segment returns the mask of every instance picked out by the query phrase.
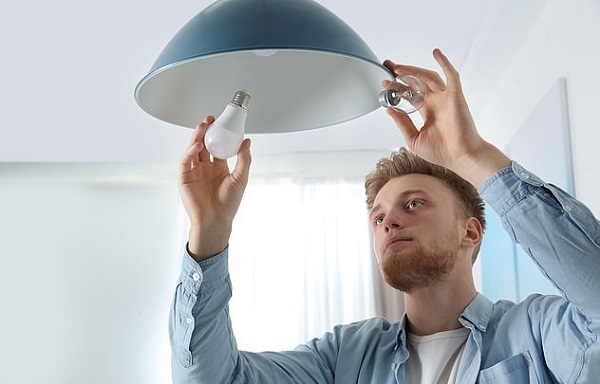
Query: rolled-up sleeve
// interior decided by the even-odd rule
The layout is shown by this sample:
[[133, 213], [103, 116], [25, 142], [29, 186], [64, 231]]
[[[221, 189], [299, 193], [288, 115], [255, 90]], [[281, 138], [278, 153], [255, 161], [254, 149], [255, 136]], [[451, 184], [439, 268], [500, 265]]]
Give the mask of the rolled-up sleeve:
[[330, 335], [319, 342], [320, 350], [306, 346], [299, 346], [296, 350], [283, 352], [254, 353], [239, 351], [232, 328], [228, 304], [232, 294], [231, 283], [228, 270], [228, 249], [205, 261], [198, 263], [186, 252], [183, 259], [182, 269], [176, 289], [171, 310], [169, 327], [172, 350], [172, 372], [174, 384], [201, 383], [252, 383], [269, 384], [292, 383], [325, 383], [332, 382], [332, 371], [329, 362], [335, 358], [335, 352], [330, 346], [334, 344]]
[[480, 189], [480, 193], [486, 201], [500, 216], [504, 227], [515, 242], [520, 244], [544, 273], [558, 288], [567, 300], [573, 303], [585, 314], [596, 321], [600, 321], [600, 301], [598, 297], [600, 290], [600, 224], [589, 209], [582, 203], [561, 189], [544, 181], [514, 161], [512, 167], [501, 170], [491, 177]]
[[231, 286], [227, 267], [228, 259], [227, 250], [199, 264], [186, 252], [183, 259], [182, 268], [172, 305], [169, 326], [172, 351], [172, 366], [174, 383], [188, 383], [193, 378], [198, 382], [204, 382], [201, 378], [216, 378], [219, 383], [226, 371], [232, 372], [237, 356], [237, 350], [230, 326], [228, 303], [231, 296]]

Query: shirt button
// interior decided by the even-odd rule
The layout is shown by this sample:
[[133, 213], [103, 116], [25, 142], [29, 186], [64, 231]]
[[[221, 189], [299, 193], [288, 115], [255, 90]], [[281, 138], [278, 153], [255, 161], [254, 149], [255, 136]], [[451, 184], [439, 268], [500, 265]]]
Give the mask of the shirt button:
[[193, 323], [193, 319], [191, 318], [187, 318], [186, 321], [187, 324], [190, 325]]
[[563, 208], [568, 212], [571, 212], [572, 210], [571, 206], [567, 205]]
[[196, 272], [194, 274], [193, 272], [192, 279], [195, 281], [199, 281], [200, 279], [200, 274]]
[[522, 178], [527, 179], [529, 179], [530, 175], [529, 174], [525, 172], [521, 172], [520, 174]]

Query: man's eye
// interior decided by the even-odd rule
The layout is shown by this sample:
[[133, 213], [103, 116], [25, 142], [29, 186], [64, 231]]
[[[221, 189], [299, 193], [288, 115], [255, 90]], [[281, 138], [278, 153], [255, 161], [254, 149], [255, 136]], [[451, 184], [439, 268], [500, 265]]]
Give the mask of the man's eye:
[[383, 216], [377, 216], [378, 217], [375, 217], [374, 222], [377, 226], [378, 225], [383, 223], [383, 218], [384, 220]]
[[409, 209], [414, 209], [424, 204], [423, 203], [423, 202], [415, 199], [408, 202], [407, 207]]

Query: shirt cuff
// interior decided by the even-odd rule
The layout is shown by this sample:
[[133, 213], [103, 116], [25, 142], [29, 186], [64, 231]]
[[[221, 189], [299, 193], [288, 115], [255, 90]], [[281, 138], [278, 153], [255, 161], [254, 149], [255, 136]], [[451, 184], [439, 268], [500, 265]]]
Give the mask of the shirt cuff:
[[513, 161], [510, 167], [505, 168], [498, 171], [493, 175], [479, 188], [479, 192], [483, 199], [501, 216], [502, 216], [510, 209], [526, 196], [531, 194], [535, 189], [545, 185], [545, 181], [526, 169], [517, 162]]
[[203, 290], [209, 290], [217, 286], [227, 278], [228, 274], [228, 248], [216, 255], [199, 263], [191, 257], [186, 245], [186, 249], [183, 256], [182, 267], [180, 275], [180, 280], [185, 290], [194, 294], [198, 293], [201, 286]]

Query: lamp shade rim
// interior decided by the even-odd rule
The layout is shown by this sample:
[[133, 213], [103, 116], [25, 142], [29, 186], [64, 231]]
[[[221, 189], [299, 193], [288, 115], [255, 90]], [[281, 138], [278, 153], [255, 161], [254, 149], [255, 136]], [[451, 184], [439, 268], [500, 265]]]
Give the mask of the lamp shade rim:
[[382, 64], [369, 58], [345, 52], [330, 50], [318, 50], [307, 48], [296, 48], [282, 47], [262, 48], [253, 48], [241, 50], [232, 49], [214, 53], [214, 54], [192, 57], [159, 67], [152, 70], [139, 81], [135, 87], [134, 94], [135, 99], [139, 106], [148, 112], [144, 107], [140, 99], [140, 93], [141, 89], [148, 80], [161, 73], [176, 67], [188, 64], [195, 61], [221, 57], [221, 56], [242, 53], [253, 53], [261, 56], [258, 52], [264, 51], [275, 52], [285, 52], [304, 53], [330, 55], [359, 61], [371, 64], [381, 69], [385, 77], [392, 79], [394, 76], [389, 69]]
[[331, 126], [365, 114], [379, 108], [378, 95], [383, 88], [381, 82], [392, 78], [391, 72], [381, 64], [351, 56], [319, 51], [301, 50], [280, 50], [267, 56], [258, 55], [255, 51], [239, 51], [183, 61], [155, 71], [144, 78], [136, 87], [135, 98], [140, 107], [152, 116], [175, 125], [193, 128], [207, 115], [217, 115], [230, 100], [237, 90], [246, 90], [252, 97], [246, 127], [248, 133], [267, 133], [300, 131]]

